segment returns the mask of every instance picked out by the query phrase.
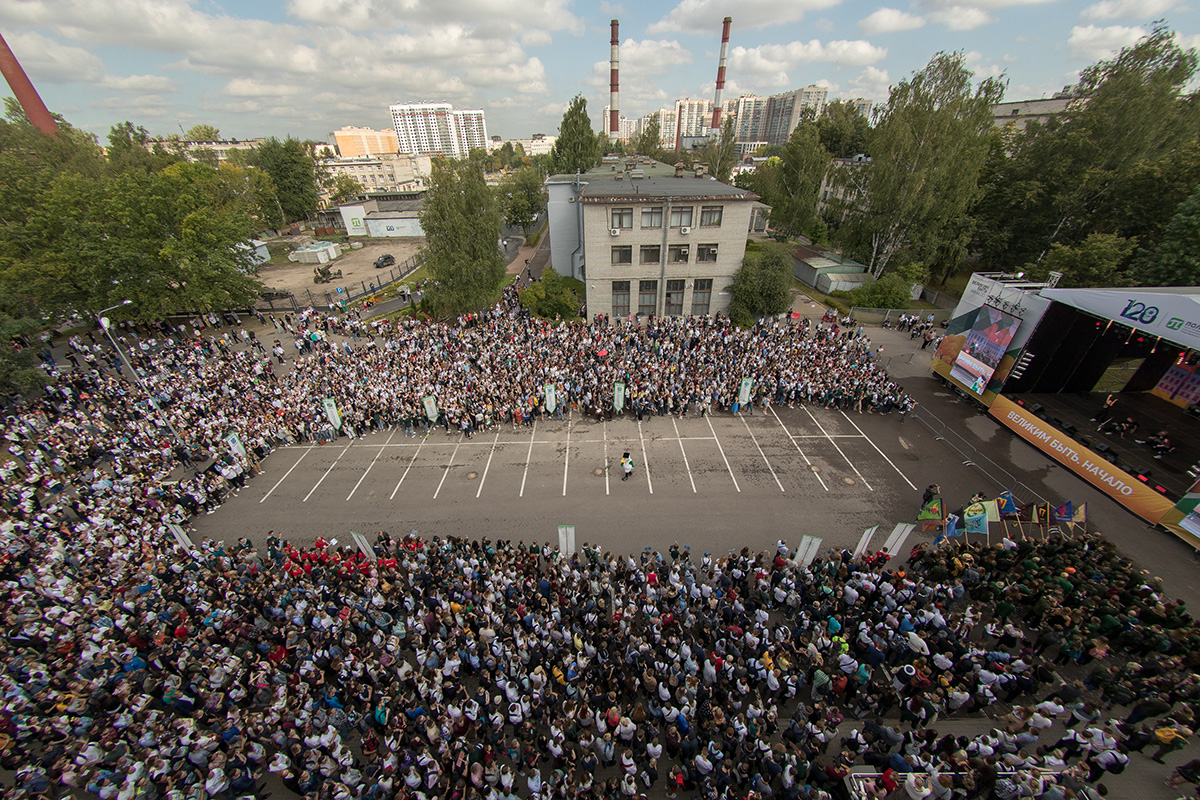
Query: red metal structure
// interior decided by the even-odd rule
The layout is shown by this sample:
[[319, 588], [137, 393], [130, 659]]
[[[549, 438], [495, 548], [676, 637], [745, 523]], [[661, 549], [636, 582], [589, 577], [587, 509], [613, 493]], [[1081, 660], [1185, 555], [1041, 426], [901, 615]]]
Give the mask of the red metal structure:
[[715, 94], [711, 124], [712, 135], [720, 136], [722, 108], [722, 97], [725, 81], [727, 56], [732, 18], [727, 16], [723, 21], [722, 37], [720, 49], [718, 73], [717, 74]]
[[56, 138], [58, 131], [57, 124], [5, 40], [0, 35], [0, 69], [30, 122], [50, 137]]

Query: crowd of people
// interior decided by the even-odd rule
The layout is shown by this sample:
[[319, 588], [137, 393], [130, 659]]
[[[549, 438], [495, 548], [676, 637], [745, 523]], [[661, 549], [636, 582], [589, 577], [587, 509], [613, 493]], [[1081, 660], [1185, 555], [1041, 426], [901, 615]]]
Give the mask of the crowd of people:
[[[588, 545], [570, 558], [545, 545], [471, 539], [377, 538], [372, 556], [319, 541], [309, 549], [274, 534], [263, 543], [202, 541], [189, 551], [166, 528], [217, 505], [277, 443], [332, 436], [318, 398], [336, 397], [348, 436], [391, 424], [426, 433], [422, 398], [434, 396], [445, 429], [516, 423], [547, 412], [543, 384], [587, 415], [612, 413], [613, 384], [625, 382], [632, 413], [654, 415], [732, 410], [742, 376], [754, 379], [755, 403], [814, 403], [883, 413], [909, 402], [857, 334], [829, 325], [762, 325], [746, 332], [709, 319], [557, 326], [527, 318], [510, 302], [457, 324], [384, 323], [306, 312], [273, 321], [303, 344], [285, 376], [270, 368], [275, 354], [235, 328], [124, 330], [141, 386], [133, 386], [110, 348], [83, 335], [72, 342], [74, 362], [45, 393], [6, 415], [0, 575], [6, 593], [0, 658], [0, 766], [16, 772], [5, 797], [87, 795], [109, 800], [262, 796], [269, 773], [303, 798], [629, 798], [633, 796], [843, 798], [848, 773], [864, 766], [879, 774], [862, 789], [872, 796], [1098, 798], [1103, 779], [1149, 745], [1158, 760], [1189, 742], [1199, 690], [1197, 628], [1186, 610], [1096, 536], [918, 551], [900, 568], [882, 552], [858, 559], [834, 551], [806, 567], [783, 541], [766, 553], [618, 555]], [[1010, 709], [978, 737], [939, 735], [940, 718]], [[1071, 730], [1050, 740], [1059, 721]], [[244, 447], [227, 449], [230, 432]]]

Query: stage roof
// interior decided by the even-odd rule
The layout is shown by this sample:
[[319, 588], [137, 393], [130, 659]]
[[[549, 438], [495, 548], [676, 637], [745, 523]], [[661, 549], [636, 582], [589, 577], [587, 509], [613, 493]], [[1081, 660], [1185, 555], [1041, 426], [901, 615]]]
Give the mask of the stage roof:
[[1158, 337], [1189, 349], [1200, 349], [1200, 287], [1178, 287], [1146, 288], [1133, 288], [1075, 289], [1051, 288], [1043, 289], [1038, 293], [1046, 298]]

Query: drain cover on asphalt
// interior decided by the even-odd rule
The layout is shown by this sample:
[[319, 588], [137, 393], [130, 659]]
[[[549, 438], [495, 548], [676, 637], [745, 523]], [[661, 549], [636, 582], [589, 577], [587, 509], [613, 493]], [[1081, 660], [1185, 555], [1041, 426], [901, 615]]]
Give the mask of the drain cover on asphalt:
[[604, 469], [599, 467], [598, 467], [593, 470], [593, 474], [598, 477], [604, 475]]
[[467, 478], [472, 480], [477, 478], [478, 477], [478, 473], [476, 471], [472, 471], [467, 473]]
[[849, 485], [855, 485], [855, 479], [848, 477], [844, 477], [842, 480], [844, 484]]

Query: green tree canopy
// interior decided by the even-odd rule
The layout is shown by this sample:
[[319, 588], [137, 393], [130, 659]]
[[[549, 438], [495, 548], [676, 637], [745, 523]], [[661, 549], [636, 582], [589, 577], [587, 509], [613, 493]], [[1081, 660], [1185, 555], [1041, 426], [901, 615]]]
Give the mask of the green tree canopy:
[[506, 225], [521, 227], [524, 235], [528, 236], [530, 228], [546, 202], [546, 193], [541, 174], [532, 166], [523, 166], [506, 176], [499, 186], [499, 197]]
[[660, 162], [669, 163], [671, 159], [671, 155], [667, 153], [662, 144], [661, 135], [661, 126], [657, 115], [652, 115], [633, 144], [633, 149], [636, 154], [646, 156]]
[[303, 142], [292, 137], [282, 140], [272, 137], [253, 149], [248, 156], [248, 163], [265, 171], [271, 178], [275, 188], [279, 207], [285, 223], [305, 219], [312, 210], [316, 208], [318, 198], [317, 191], [316, 166], [309, 150]]
[[551, 152], [551, 166], [550, 170], [552, 174], [572, 174], [578, 171], [583, 173], [600, 163], [601, 152], [600, 141], [591, 127], [591, 122], [587, 112], [586, 100], [580, 94], [573, 99], [564, 115], [559, 128], [559, 133]]
[[580, 308], [581, 301], [567, 279], [561, 276], [549, 265], [543, 272], [540, 282], [536, 282], [521, 291], [519, 297], [522, 306], [528, 309], [537, 316], [547, 319], [569, 319], [577, 316]]
[[1051, 271], [1061, 272], [1062, 276], [1058, 285], [1067, 288], [1098, 286], [1120, 286], [1129, 283], [1127, 268], [1137, 243], [1113, 234], [1093, 233], [1076, 245], [1053, 244], [1042, 262], [1027, 265], [1026, 272], [1033, 279], [1044, 280]]
[[821, 145], [835, 158], [847, 158], [866, 153], [867, 137], [870, 127], [869, 121], [857, 109], [854, 104], [848, 101], [834, 101], [825, 106], [824, 110], [815, 123], [820, 136]]
[[486, 185], [482, 169], [468, 160], [456, 161], [438, 158], [434, 161], [421, 222], [426, 237], [425, 264], [437, 285], [429, 299], [433, 313], [443, 316], [478, 310], [493, 299], [505, 278], [505, 263], [499, 252], [501, 232], [501, 213], [496, 194]]
[[790, 235], [804, 234], [818, 218], [817, 211], [820, 189], [830, 162], [830, 157], [819, 141], [819, 129], [814, 124], [800, 124], [791, 134], [778, 165], [778, 195], [771, 198], [772, 211], [770, 217], [772, 225]]
[[978, 195], [978, 180], [989, 151], [988, 136], [993, 127], [992, 106], [1003, 98], [1003, 85], [998, 79], [987, 79], [972, 88], [972, 73], [966, 68], [963, 53], [938, 53], [922, 70], [893, 87], [888, 102], [868, 136], [867, 148], [872, 157], [872, 164], [859, 170], [838, 171], [843, 178], [862, 173], [862, 191], [846, 191], [842, 213], [846, 223], [837, 231], [848, 251], [878, 277], [898, 254], [911, 261], [927, 261], [943, 247]]
[[792, 255], [785, 245], [777, 243], [768, 243], [760, 250], [746, 253], [742, 266], [735, 274], [730, 289], [732, 297], [729, 313], [732, 320], [738, 325], [745, 326], [752, 324], [757, 317], [783, 313], [791, 307], [791, 287], [793, 276]]
[[184, 138], [190, 142], [208, 142], [221, 141], [220, 133], [218, 128], [209, 124], [198, 124], [189, 128], [186, 133]]
[[1138, 283], [1148, 286], [1200, 286], [1200, 187], [1195, 192], [1181, 204], [1164, 229], [1162, 237], [1153, 249], [1142, 253], [1136, 262], [1135, 278]]
[[702, 162], [707, 165], [709, 172], [719, 181], [728, 183], [732, 174], [732, 170], [737, 163], [736, 134], [733, 117], [727, 117], [724, 122], [719, 136], [715, 141], [711, 141], [701, 150], [699, 157]]
[[330, 193], [330, 202], [335, 205], [346, 203], [362, 195], [365, 190], [362, 184], [355, 177], [340, 173], [329, 178], [326, 182], [325, 187]]

